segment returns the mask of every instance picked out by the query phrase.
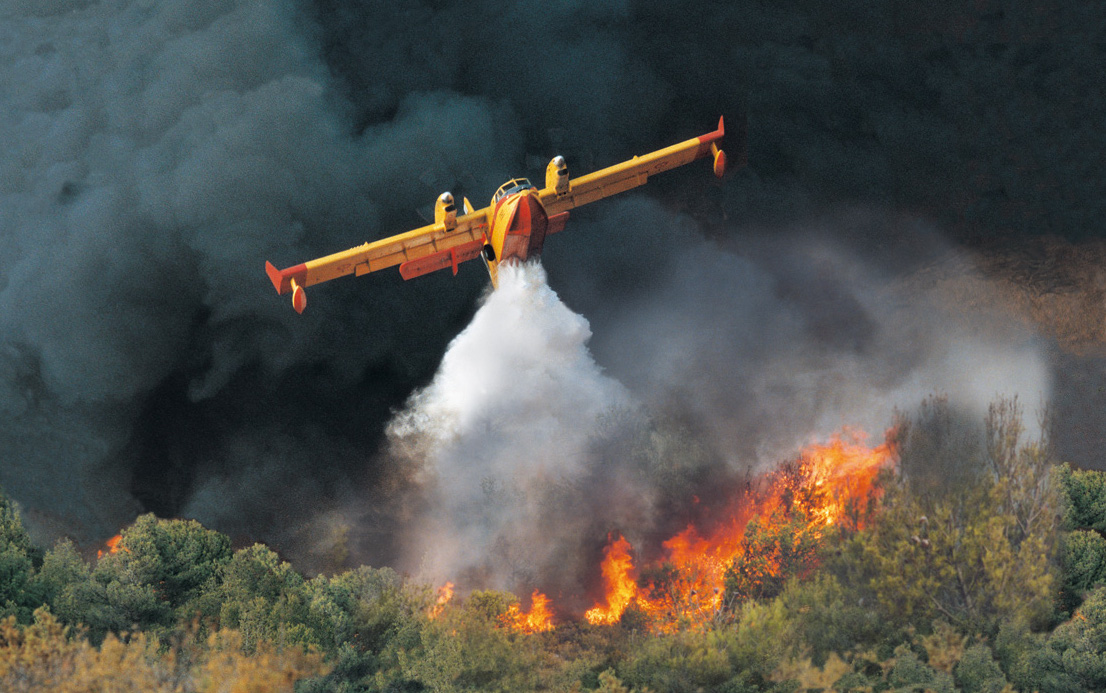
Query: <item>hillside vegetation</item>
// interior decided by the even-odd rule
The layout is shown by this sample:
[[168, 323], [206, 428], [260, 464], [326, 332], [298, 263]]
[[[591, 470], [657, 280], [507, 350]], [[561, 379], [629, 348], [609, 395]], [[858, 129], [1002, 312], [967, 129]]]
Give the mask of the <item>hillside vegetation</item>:
[[[516, 595], [478, 590], [440, 606], [434, 586], [418, 584], [389, 569], [362, 567], [332, 576], [305, 577], [262, 544], [234, 550], [228, 537], [191, 521], [142, 516], [124, 530], [114, 552], [86, 562], [68, 540], [45, 550], [30, 542], [15, 504], [0, 495], [0, 691], [583, 691], [873, 691], [1064, 692], [1106, 690], [1106, 473], [1074, 469], [1053, 459], [1047, 438], [1026, 442], [1017, 402], [997, 401], [975, 436], [967, 435], [943, 401], [931, 400], [898, 427], [899, 469], [880, 478], [881, 494], [862, 521], [811, 538], [785, 522], [770, 532], [754, 521], [746, 528], [748, 552], [728, 568], [724, 605], [707, 619], [657, 633], [643, 612], [628, 609], [617, 624], [598, 626], [564, 618], [552, 631], [528, 634], [510, 626]], [[766, 580], [760, 562], [767, 555], [784, 567], [784, 579]]]

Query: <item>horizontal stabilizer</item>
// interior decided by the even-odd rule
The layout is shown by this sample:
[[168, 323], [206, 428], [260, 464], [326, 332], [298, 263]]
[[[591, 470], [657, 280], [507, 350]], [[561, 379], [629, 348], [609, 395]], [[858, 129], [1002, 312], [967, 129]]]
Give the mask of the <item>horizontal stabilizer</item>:
[[461, 263], [479, 257], [484, 245], [484, 238], [479, 239], [430, 254], [420, 258], [402, 263], [399, 268], [401, 276], [406, 280], [446, 268], [452, 267], [453, 275], [457, 275], [457, 266]]

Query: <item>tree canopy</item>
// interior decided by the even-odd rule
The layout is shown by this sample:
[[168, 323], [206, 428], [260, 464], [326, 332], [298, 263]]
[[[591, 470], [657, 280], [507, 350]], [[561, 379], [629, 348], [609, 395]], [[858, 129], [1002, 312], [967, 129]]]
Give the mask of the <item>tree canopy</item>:
[[[434, 589], [386, 568], [361, 567], [334, 575], [305, 576], [260, 543], [234, 550], [228, 537], [191, 521], [142, 516], [122, 531], [114, 551], [93, 559], [65, 539], [44, 551], [31, 542], [15, 504], [0, 493], [0, 690], [89, 690], [100, 688], [211, 691], [216, 681], [249, 681], [249, 690], [348, 691], [707, 691], [794, 693], [800, 690], [876, 691], [1058, 692], [1106, 689], [1106, 474], [1055, 463], [1046, 438], [1026, 442], [1016, 401], [999, 401], [984, 422], [964, 421], [937, 398], [896, 428], [901, 468], [880, 478], [878, 503], [847, 522], [813, 531], [799, 504], [784, 502], [744, 526], [744, 550], [727, 566], [723, 604], [712, 619], [656, 621], [643, 609], [630, 607], [615, 625], [592, 625], [562, 613], [554, 630], [529, 634], [515, 627], [520, 600], [509, 592], [476, 590], [442, 602]], [[644, 576], [655, 590], [666, 590], [664, 567]]]

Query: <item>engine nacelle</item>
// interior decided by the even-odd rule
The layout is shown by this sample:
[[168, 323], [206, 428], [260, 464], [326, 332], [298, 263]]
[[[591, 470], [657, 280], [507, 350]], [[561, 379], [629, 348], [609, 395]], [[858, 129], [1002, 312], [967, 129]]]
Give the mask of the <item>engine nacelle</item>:
[[455, 201], [451, 193], [445, 191], [436, 201], [434, 210], [435, 224], [443, 224], [447, 230], [453, 230], [457, 225], [456, 217], [457, 217]]
[[546, 172], [545, 184], [546, 188], [554, 188], [558, 195], [566, 194], [569, 190], [569, 173], [568, 168], [563, 157], [558, 155], [551, 160], [547, 167]]

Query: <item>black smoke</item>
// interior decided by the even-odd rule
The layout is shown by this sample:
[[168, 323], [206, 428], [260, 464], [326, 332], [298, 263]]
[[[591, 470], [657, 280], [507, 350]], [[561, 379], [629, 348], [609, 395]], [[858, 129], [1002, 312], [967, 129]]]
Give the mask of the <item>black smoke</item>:
[[[0, 484], [22, 504], [40, 535], [99, 540], [143, 510], [197, 517], [243, 541], [264, 540], [319, 566], [342, 560], [340, 545], [355, 546], [356, 559], [389, 562], [401, 553], [396, 533], [415, 511], [395, 502], [412, 483], [405, 468], [380, 453], [386, 423], [414, 389], [429, 382], [450, 339], [468, 323], [487, 280], [479, 264], [405, 284], [393, 272], [313, 289], [303, 317], [273, 293], [261, 269], [264, 259], [284, 266], [419, 225], [436, 195], [447, 189], [480, 205], [503, 180], [524, 173], [536, 178], [554, 153], [577, 174], [711, 130], [720, 114], [747, 121], [750, 166], [717, 183], [701, 165], [664, 175], [634, 196], [574, 212], [567, 231], [546, 246], [550, 284], [591, 322], [595, 359], [651, 406], [668, 407], [737, 458], [774, 454], [794, 441], [758, 435], [758, 423], [770, 418], [797, 437], [841, 421], [826, 374], [847, 363], [855, 376], [878, 353], [878, 372], [861, 376], [865, 392], [923, 391], [943, 384], [899, 382], [932, 361], [957, 318], [916, 306], [896, 282], [957, 250], [1048, 234], [1083, 240], [1103, 226], [1102, 136], [1103, 10], [1096, 3], [833, 3], [622, 3], [298, 2], [53, 2], [10, 2], [0, 12], [0, 326]], [[1032, 334], [1006, 325], [968, 340], [985, 351], [999, 334], [1009, 357], [1038, 349]], [[801, 361], [812, 382], [782, 377], [792, 369], [756, 368], [780, 356], [779, 364]], [[885, 332], [898, 323], [925, 338], [892, 340]]]

